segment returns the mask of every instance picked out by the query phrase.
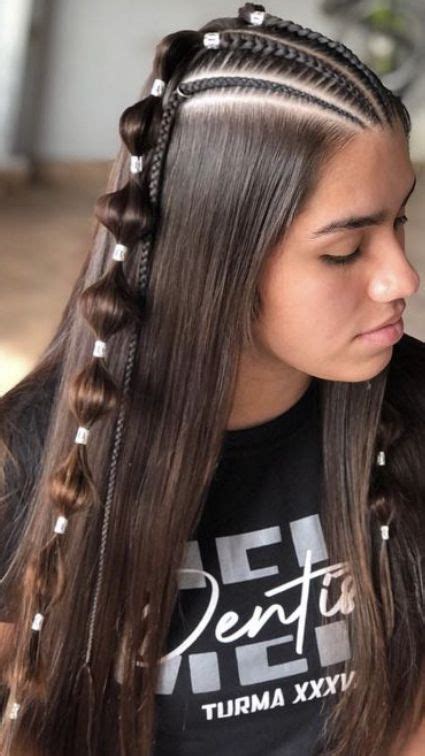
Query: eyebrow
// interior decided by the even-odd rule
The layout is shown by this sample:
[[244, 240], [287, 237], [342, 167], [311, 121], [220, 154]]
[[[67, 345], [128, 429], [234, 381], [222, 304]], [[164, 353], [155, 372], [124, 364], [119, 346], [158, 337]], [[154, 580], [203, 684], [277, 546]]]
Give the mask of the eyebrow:
[[[362, 216], [351, 216], [338, 220], [332, 222], [314, 232], [310, 238], [314, 239], [320, 236], [334, 232], [343, 229], [356, 229], [371, 225], [379, 225], [387, 219], [388, 215], [387, 211], [381, 211], [372, 215]], [[413, 183], [407, 195], [403, 201], [401, 207], [402, 207], [406, 204], [416, 185], [416, 177], [415, 175]]]

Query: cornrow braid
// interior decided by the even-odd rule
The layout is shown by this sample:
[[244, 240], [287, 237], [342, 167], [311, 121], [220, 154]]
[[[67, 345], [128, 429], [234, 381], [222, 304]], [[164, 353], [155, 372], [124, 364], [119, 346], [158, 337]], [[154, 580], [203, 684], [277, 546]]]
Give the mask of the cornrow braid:
[[285, 20], [266, 14], [263, 26], [268, 30], [282, 32], [303, 41], [307, 41], [310, 47], [319, 51], [323, 51], [330, 57], [339, 62], [344, 61], [358, 76], [367, 88], [371, 88], [377, 100], [380, 104], [387, 119], [390, 120], [392, 115], [391, 97], [386, 96], [384, 85], [373, 71], [366, 66], [356, 55], [341, 42], [329, 39], [321, 33], [295, 23], [290, 20]]
[[386, 88], [376, 74], [359, 59], [352, 51], [339, 41], [330, 39], [321, 33], [302, 26], [290, 20], [280, 18], [264, 12], [264, 6], [247, 3], [239, 10], [238, 19], [248, 25], [252, 25], [252, 14], [262, 12], [262, 19], [261, 23], [265, 30], [281, 32], [293, 37], [302, 42], [307, 41], [310, 47], [325, 54], [339, 63], [343, 61], [356, 73], [367, 89], [371, 88], [384, 113], [387, 120], [391, 121], [394, 113], [392, 101], [397, 100], [400, 108], [400, 115], [406, 130], [410, 130], [411, 120], [407, 110], [399, 97]]
[[283, 58], [299, 66], [304, 70], [310, 68], [318, 73], [325, 79], [329, 79], [332, 86], [344, 87], [353, 97], [355, 103], [361, 112], [365, 114], [372, 123], [382, 123], [378, 113], [371, 105], [369, 101], [358, 89], [348, 77], [339, 72], [329, 64], [325, 66], [319, 59], [304, 51], [273, 38], [251, 32], [243, 32], [231, 31], [220, 33], [220, 48], [227, 50], [247, 51], [251, 54], [268, 55], [279, 58]]
[[359, 126], [364, 127], [363, 122], [355, 115], [332, 103], [310, 94], [294, 87], [265, 79], [253, 79], [248, 77], [231, 76], [227, 77], [213, 77], [206, 79], [195, 80], [179, 85], [178, 89], [183, 96], [188, 97], [196, 93], [219, 87], [227, 88], [237, 86], [247, 86], [253, 89], [266, 90], [272, 93], [283, 93], [312, 105], [313, 104], [347, 119]]

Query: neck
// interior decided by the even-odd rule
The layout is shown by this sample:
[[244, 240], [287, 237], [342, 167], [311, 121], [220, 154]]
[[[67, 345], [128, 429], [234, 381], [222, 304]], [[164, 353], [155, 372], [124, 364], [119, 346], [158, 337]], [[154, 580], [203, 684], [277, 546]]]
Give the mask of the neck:
[[232, 407], [227, 426], [227, 430], [237, 430], [263, 423], [268, 421], [288, 410], [297, 402], [306, 391], [312, 380], [311, 376], [279, 361], [261, 359], [251, 352], [243, 351], [240, 357]]

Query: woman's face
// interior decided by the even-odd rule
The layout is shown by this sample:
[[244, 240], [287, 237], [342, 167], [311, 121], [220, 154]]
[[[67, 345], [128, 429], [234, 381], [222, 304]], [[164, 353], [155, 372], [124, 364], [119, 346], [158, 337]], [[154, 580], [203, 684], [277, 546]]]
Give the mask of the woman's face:
[[[302, 373], [329, 380], [356, 382], [376, 376], [389, 362], [394, 344], [402, 334], [385, 343], [374, 343], [358, 336], [398, 316], [406, 304], [406, 300], [419, 289], [420, 277], [406, 255], [402, 217], [405, 211], [405, 200], [414, 183], [414, 171], [409, 157], [407, 144], [401, 129], [397, 131], [370, 129], [358, 135], [329, 162], [316, 191], [308, 204], [289, 226], [284, 239], [267, 263], [260, 285], [262, 312], [253, 328], [257, 358], [276, 367], [279, 363]], [[324, 226], [350, 217], [382, 214], [380, 222], [357, 223], [357, 228], [320, 232]], [[344, 256], [347, 264], [336, 264], [326, 256]], [[358, 248], [356, 256], [346, 259]]]

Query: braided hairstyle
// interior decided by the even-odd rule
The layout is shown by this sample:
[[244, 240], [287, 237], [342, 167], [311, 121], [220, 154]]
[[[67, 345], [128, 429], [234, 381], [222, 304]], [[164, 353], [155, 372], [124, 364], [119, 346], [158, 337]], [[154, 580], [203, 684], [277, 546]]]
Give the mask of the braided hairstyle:
[[[400, 122], [408, 138], [411, 118], [402, 102], [344, 45], [295, 23], [267, 14], [263, 6], [246, 3], [235, 18], [214, 19], [199, 30], [171, 33], [158, 44], [145, 96], [122, 112], [119, 128], [123, 144], [114, 168], [113, 189], [99, 198], [95, 212], [100, 224], [64, 352], [62, 343], [63, 376], [58, 382], [42, 470], [10, 574], [10, 584], [18, 585], [15, 643], [7, 673], [8, 697], [1, 730], [1, 751], [7, 756], [26, 732], [50, 754], [150, 754], [154, 738], [157, 673], [176, 599], [176, 577], [186, 542], [198, 521], [219, 456], [235, 378], [235, 356], [242, 339], [249, 339], [251, 320], [261, 306], [256, 287], [265, 251], [273, 248], [313, 187], [315, 171], [325, 156], [363, 129], [388, 127]], [[324, 509], [330, 559], [350, 561], [359, 605], [350, 619], [350, 637], [358, 679], [337, 702], [327, 721], [325, 751], [329, 756], [382, 753], [407, 720], [420, 682], [420, 670], [411, 660], [425, 657], [420, 643], [425, 613], [420, 547], [425, 521], [416, 505], [425, 491], [414, 448], [424, 438], [417, 412], [425, 419], [424, 398], [399, 389], [408, 374], [411, 387], [417, 385], [410, 354], [404, 363], [400, 353], [399, 370], [386, 370], [367, 385], [323, 381]], [[253, 251], [244, 262], [229, 255], [219, 261], [221, 279], [207, 256], [185, 262], [185, 250], [180, 250], [183, 274], [175, 266], [173, 280], [166, 265], [174, 243], [166, 220], [186, 202], [179, 155], [185, 129], [209, 108], [208, 97], [216, 89], [225, 112], [245, 96], [279, 104], [303, 121], [325, 124], [326, 136], [299, 160], [298, 185], [304, 184], [304, 193], [295, 191], [284, 218], [274, 220], [277, 205], [270, 202], [267, 216], [252, 219]], [[220, 294], [200, 323], [199, 336], [187, 327], [182, 299], [201, 305], [207, 287]], [[189, 400], [177, 387], [172, 372], [193, 359], [194, 366]], [[194, 281], [202, 263], [207, 271], [198, 296], [187, 289], [186, 269], [192, 265]], [[117, 701], [113, 696], [112, 671], [120, 653], [123, 677]], [[395, 528], [394, 549], [380, 536], [379, 526]], [[205, 401], [201, 387], [208, 373], [212, 390]], [[236, 298], [234, 286], [241, 290], [236, 311], [226, 304]], [[271, 193], [282, 192], [289, 179], [284, 176]], [[220, 310], [222, 323], [219, 341], [214, 323]], [[369, 669], [381, 685], [370, 685], [365, 675]], [[174, 321], [178, 339], [164, 331]], [[204, 168], [186, 161], [187, 172]], [[211, 224], [221, 225], [210, 208]], [[207, 174], [221, 170], [208, 163]], [[123, 500], [124, 483], [132, 495]], [[209, 338], [202, 342], [202, 323]]]

